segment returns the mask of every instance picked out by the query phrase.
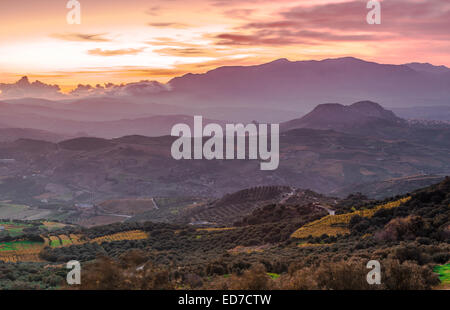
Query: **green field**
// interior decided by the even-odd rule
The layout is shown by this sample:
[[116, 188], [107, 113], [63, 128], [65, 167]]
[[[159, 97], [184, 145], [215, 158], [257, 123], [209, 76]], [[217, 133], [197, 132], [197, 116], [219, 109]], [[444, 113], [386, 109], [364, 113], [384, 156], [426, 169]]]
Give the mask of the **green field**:
[[33, 226], [29, 224], [18, 223], [12, 222], [8, 222], [2, 221], [4, 222], [0, 222], [0, 226], [3, 226], [5, 231], [11, 236], [14, 237], [19, 236], [23, 234], [23, 229], [29, 227]]
[[72, 244], [72, 240], [70, 239], [65, 239], [61, 238], [62, 244], [63, 246], [67, 246], [71, 244]]
[[438, 273], [440, 281], [445, 284], [450, 284], [450, 264], [448, 264], [444, 265], [437, 266], [434, 268], [434, 272]]
[[61, 245], [59, 240], [50, 240], [50, 246], [53, 247], [59, 247]]
[[34, 246], [43, 244], [39, 242], [27, 241], [16, 241], [12, 242], [4, 242], [0, 243], [0, 251], [15, 251], [22, 250]]
[[[49, 231], [57, 230], [66, 226], [66, 224], [55, 222], [50, 222], [46, 221], [40, 222], [34, 222], [34, 224], [29, 223], [25, 223], [10, 221], [0, 221], [0, 226], [2, 226], [4, 230], [0, 230], [0, 236], [8, 235], [12, 237], [16, 237], [20, 236], [24, 234], [23, 229], [31, 227], [36, 226], [42, 229]], [[62, 241], [65, 245], [67, 242], [71, 243], [70, 239], [66, 241]]]

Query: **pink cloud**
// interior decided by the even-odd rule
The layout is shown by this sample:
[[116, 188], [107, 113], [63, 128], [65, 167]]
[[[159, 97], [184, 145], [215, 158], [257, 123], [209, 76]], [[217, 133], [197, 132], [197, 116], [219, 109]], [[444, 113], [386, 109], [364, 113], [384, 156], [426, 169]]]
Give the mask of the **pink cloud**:
[[29, 81], [28, 77], [25, 76], [15, 83], [8, 84], [4, 83], [0, 83], [0, 98], [14, 98], [31, 97], [50, 98], [54, 99], [63, 97], [63, 95], [60, 91], [60, 87], [57, 85], [51, 85], [43, 83], [37, 80], [31, 83]]
[[446, 40], [450, 39], [450, 2], [443, 0], [434, 0], [417, 2], [400, 0], [402, 1], [382, 1], [382, 24], [374, 26], [366, 23], [367, 10], [365, 1], [352, 1], [309, 6], [301, 5], [287, 9], [282, 9], [274, 13], [272, 19], [261, 21], [246, 22], [235, 28], [233, 32], [225, 33], [217, 35], [218, 44], [237, 45], [271, 45], [315, 43], [322, 42], [343, 42], [396, 40], [400, 41], [408, 38], [413, 39]]

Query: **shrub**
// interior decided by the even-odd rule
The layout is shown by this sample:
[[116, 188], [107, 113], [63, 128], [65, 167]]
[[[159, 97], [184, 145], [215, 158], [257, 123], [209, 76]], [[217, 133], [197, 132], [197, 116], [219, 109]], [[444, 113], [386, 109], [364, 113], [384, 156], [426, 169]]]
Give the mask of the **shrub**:
[[384, 270], [382, 274], [382, 282], [385, 289], [392, 290], [417, 290], [430, 289], [434, 286], [439, 284], [440, 282], [437, 275], [433, 273], [431, 269], [425, 266], [420, 266], [412, 262], [408, 261], [401, 263], [397, 260], [385, 260], [382, 265]]

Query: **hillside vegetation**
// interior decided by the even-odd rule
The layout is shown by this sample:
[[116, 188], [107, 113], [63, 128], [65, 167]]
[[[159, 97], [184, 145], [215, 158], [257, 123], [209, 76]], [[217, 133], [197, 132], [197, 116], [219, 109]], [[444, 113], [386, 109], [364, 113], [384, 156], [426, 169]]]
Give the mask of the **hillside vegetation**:
[[336, 215], [329, 215], [305, 225], [300, 228], [292, 234], [292, 237], [297, 238], [317, 237], [322, 235], [335, 236], [339, 234], [346, 234], [350, 233], [348, 226], [351, 219], [355, 216], [370, 218], [378, 211], [398, 207], [411, 199], [411, 197], [405, 197], [405, 198], [379, 205], [369, 209], [358, 210], [353, 212]]
[[[289, 191], [273, 204], [259, 206], [252, 213], [266, 215], [258, 223], [235, 226], [200, 228], [193, 225], [143, 222], [127, 222], [89, 228], [69, 224], [52, 231], [36, 230], [0, 243], [5, 250], [18, 254], [25, 251], [38, 251], [36, 260], [20, 255], [0, 264], [0, 287], [11, 288], [15, 282], [5, 275], [14, 274], [14, 279], [22, 279], [32, 272], [30, 265], [41, 266], [45, 264], [54, 269], [53, 278], [42, 269], [38, 273], [39, 281], [33, 284], [39, 287], [64, 287], [64, 273], [59, 274], [62, 265], [73, 258], [83, 263], [83, 288], [98, 289], [184, 288], [191, 289], [369, 289], [428, 289], [445, 287], [447, 267], [450, 262], [450, 178], [446, 179], [440, 183], [411, 193], [404, 197], [395, 197], [382, 201], [365, 200], [357, 195], [328, 206], [335, 208], [336, 215], [330, 215], [323, 208], [326, 201], [330, 203], [335, 199], [319, 200], [319, 196], [295, 190]], [[381, 286], [369, 286], [366, 280], [367, 271], [366, 263], [374, 259], [381, 262], [383, 279]], [[317, 208], [316, 218], [300, 213], [301, 208]], [[320, 202], [301, 205], [299, 197], [316, 197]], [[248, 201], [257, 201], [258, 194], [251, 194]], [[354, 197], [360, 197], [362, 203], [348, 204], [352, 201], [359, 201]], [[235, 195], [243, 200], [245, 192]], [[276, 214], [281, 214], [279, 221], [275, 221]], [[235, 203], [232, 195], [226, 198]], [[259, 189], [248, 193], [258, 193]], [[267, 196], [261, 195], [264, 202]]]

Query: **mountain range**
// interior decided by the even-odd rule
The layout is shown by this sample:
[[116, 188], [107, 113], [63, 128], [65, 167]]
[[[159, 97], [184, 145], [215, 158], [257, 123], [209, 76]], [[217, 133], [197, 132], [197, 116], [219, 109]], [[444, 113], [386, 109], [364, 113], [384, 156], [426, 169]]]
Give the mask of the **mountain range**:
[[[448, 105], [450, 97], [450, 70], [445, 67], [437, 67], [427, 64], [416, 64], [394, 65], [380, 64], [350, 57], [317, 61], [292, 61], [281, 59], [261, 65], [242, 67], [221, 67], [203, 74], [188, 74], [169, 81], [172, 91], [159, 93], [155, 96], [173, 104], [212, 107], [210, 106], [275, 108], [286, 111], [295, 111], [300, 114], [324, 102], [355, 102], [363, 98], [377, 102], [381, 102], [390, 107], [402, 107], [440, 105]], [[182, 94], [182, 101], [178, 100]]]
[[[350, 57], [316, 61], [290, 61], [286, 59], [279, 59], [265, 64], [249, 66], [230, 66], [220, 67], [202, 74], [187, 74], [170, 80], [166, 85], [145, 81], [114, 87], [128, 91], [107, 92], [102, 88], [101, 92], [82, 93], [79, 97], [66, 95], [58, 100], [49, 100], [36, 98], [13, 98], [0, 97], [1, 123], [20, 123], [24, 126], [28, 124], [28, 120], [44, 117], [42, 123], [55, 119], [96, 122], [141, 118], [150, 116], [178, 114], [189, 115], [201, 115], [206, 118], [224, 120], [235, 122], [284, 122], [303, 115], [318, 105], [327, 102], [348, 104], [363, 100], [378, 102], [396, 111], [399, 116], [406, 118], [421, 118], [450, 121], [448, 110], [450, 99], [450, 69], [444, 66], [436, 66], [425, 63], [412, 63], [400, 65], [381, 64]], [[13, 88], [20, 88], [22, 84], [29, 85], [28, 79], [21, 79]], [[426, 109], [427, 113], [422, 113], [420, 109]]]

